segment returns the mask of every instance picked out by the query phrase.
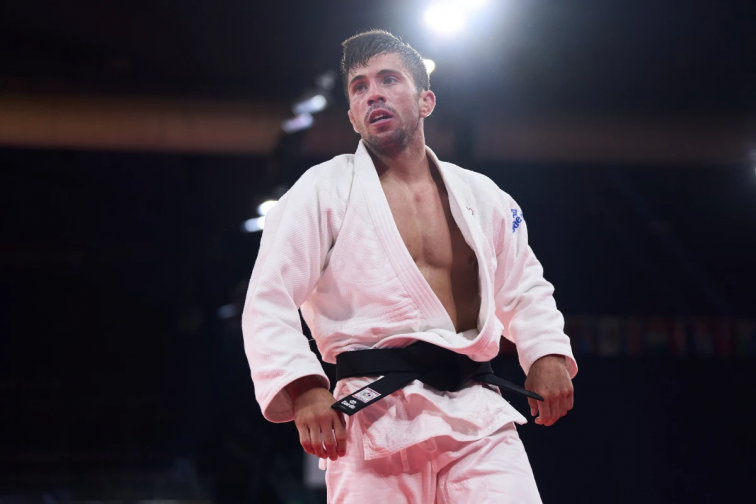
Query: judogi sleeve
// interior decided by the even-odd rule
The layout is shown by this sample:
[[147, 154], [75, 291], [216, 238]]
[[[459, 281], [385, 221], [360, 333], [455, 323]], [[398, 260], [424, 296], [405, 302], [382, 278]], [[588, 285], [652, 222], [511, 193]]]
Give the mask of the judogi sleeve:
[[296, 379], [310, 375], [318, 376], [324, 387], [329, 387], [329, 381], [303, 333], [298, 310], [318, 282], [331, 244], [332, 235], [329, 220], [330, 197], [328, 192], [317, 188], [316, 177], [311, 170], [304, 174], [267, 214], [259, 252], [251, 277], [242, 318], [245, 351], [250, 367], [257, 400], [266, 419], [273, 422], [286, 422], [293, 419], [292, 401], [285, 387]]
[[542, 266], [528, 243], [528, 232], [522, 211], [515, 201], [508, 195], [502, 192], [504, 212], [496, 243], [497, 264], [495, 288], [496, 315], [504, 326], [503, 335], [516, 345], [520, 363], [526, 375], [534, 362], [543, 356], [554, 354], [565, 356], [570, 376], [574, 377], [577, 372], [577, 365], [572, 353], [569, 339], [564, 332], [564, 319], [555, 302], [553, 285], [544, 279]]

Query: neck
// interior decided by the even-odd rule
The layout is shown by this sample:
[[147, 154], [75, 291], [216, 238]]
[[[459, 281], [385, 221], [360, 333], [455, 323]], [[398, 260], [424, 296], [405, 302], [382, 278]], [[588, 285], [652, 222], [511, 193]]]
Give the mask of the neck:
[[377, 152], [366, 143], [365, 144], [370, 154], [380, 179], [393, 179], [402, 181], [408, 183], [424, 181], [432, 177], [430, 170], [430, 166], [425, 147], [424, 136], [421, 134], [416, 136], [405, 148], [398, 152], [389, 154]]

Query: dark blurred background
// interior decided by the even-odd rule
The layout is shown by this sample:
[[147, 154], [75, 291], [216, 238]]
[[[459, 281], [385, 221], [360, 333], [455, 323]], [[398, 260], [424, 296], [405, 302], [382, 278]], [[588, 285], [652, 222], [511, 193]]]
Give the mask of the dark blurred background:
[[[265, 423], [256, 402], [242, 343], [239, 311], [260, 241], [258, 204], [279, 197], [309, 166], [357, 148], [336, 72], [342, 40], [369, 27], [391, 30], [436, 63], [430, 79], [439, 105], [427, 124], [427, 143], [441, 158], [488, 175], [518, 200], [528, 217], [530, 241], [555, 289], [581, 371], [575, 380], [576, 409], [550, 429], [528, 424], [520, 429], [545, 503], [726, 503], [751, 501], [756, 340], [756, 7], [753, 0], [712, 2], [552, 0], [447, 2], [447, 18], [434, 1], [75, 1], [28, 0], [0, 6], [0, 276], [5, 294], [0, 313], [0, 502], [169, 501], [325, 503], [325, 492], [309, 472], [293, 426]], [[513, 348], [504, 348], [495, 365], [514, 380], [523, 380]], [[528, 404], [515, 398], [512, 404], [525, 413]]]

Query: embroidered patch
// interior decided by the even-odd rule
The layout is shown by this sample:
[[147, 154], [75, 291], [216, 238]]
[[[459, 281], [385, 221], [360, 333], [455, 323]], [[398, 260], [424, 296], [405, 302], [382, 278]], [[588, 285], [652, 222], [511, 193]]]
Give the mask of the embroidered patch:
[[380, 397], [380, 394], [369, 388], [366, 388], [352, 395], [354, 397], [365, 403], [369, 402], [375, 398]]
[[352, 400], [348, 401], [347, 400], [343, 400], [342, 399], [341, 404], [351, 409], [355, 409], [355, 407], [356, 401]]

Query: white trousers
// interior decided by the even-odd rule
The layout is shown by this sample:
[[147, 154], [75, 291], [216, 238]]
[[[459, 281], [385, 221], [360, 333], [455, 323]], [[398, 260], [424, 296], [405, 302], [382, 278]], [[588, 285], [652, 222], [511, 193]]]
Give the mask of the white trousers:
[[371, 460], [364, 460], [360, 428], [350, 429], [346, 456], [327, 463], [326, 480], [329, 504], [370, 504], [374, 503], [443, 504], [473, 503], [478, 504], [540, 504], [541, 501], [527, 456], [514, 424], [510, 422], [490, 436], [475, 441], [459, 442], [448, 436], [437, 437], [410, 447], [392, 455]]

